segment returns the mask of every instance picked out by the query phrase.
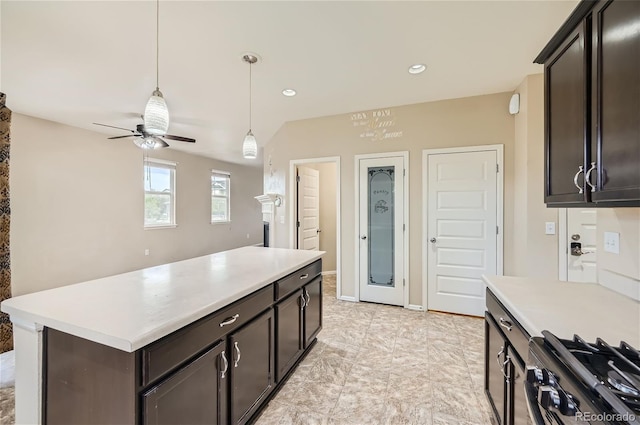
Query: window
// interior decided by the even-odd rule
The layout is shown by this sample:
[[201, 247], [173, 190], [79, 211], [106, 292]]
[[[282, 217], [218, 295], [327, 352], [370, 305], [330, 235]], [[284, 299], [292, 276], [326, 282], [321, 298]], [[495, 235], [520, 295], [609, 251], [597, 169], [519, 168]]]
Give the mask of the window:
[[230, 174], [227, 172], [212, 170], [211, 177], [211, 223], [219, 223], [230, 222]]
[[145, 195], [144, 224], [145, 228], [176, 226], [175, 213], [175, 183], [176, 163], [162, 160], [147, 158], [144, 163], [144, 185]]

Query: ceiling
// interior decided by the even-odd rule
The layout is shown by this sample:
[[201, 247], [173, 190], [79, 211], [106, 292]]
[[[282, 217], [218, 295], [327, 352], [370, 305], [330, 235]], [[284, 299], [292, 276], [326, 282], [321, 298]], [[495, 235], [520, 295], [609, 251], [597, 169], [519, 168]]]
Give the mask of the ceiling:
[[[253, 66], [253, 132], [262, 148], [286, 121], [422, 102], [514, 90], [526, 75], [543, 71], [531, 61], [569, 15], [577, 1], [320, 1], [257, 1], [162, 1], [160, 5], [160, 88], [167, 101], [171, 117], [169, 133], [198, 139], [196, 145], [170, 141], [172, 148], [227, 161], [262, 166], [262, 160], [243, 160], [241, 152], [242, 140], [248, 129], [248, 64], [240, 59], [245, 52], [256, 52], [262, 60]], [[115, 136], [125, 133], [91, 125], [92, 121], [134, 129], [155, 86], [155, 1], [11, 1], [1, 1], [1, 90], [7, 94], [8, 105], [13, 111]], [[413, 63], [426, 63], [429, 69], [420, 75], [410, 75], [406, 70]], [[287, 98], [280, 93], [285, 88], [296, 88], [298, 96]], [[111, 143], [128, 143], [120, 139]]]

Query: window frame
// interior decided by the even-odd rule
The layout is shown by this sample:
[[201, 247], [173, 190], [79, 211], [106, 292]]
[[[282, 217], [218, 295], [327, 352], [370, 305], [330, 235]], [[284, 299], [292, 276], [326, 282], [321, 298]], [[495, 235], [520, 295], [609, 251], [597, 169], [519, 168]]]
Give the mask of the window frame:
[[[169, 228], [173, 228], [177, 227], [176, 207], [177, 191], [177, 186], [176, 182], [177, 178], [177, 162], [148, 157], [143, 160], [143, 190], [144, 194], [143, 203], [143, 226], [145, 230]], [[170, 205], [169, 211], [170, 215], [170, 223], [166, 224], [147, 224], [146, 219], [146, 196], [149, 195], [169, 195]], [[170, 192], [146, 190], [147, 167], [166, 169], [170, 170]]]
[[[231, 222], [231, 201], [230, 197], [231, 193], [231, 173], [226, 171], [212, 169], [210, 175], [210, 182], [211, 186], [210, 191], [211, 199], [210, 222], [212, 224], [225, 224]], [[225, 220], [214, 220], [213, 215], [213, 202], [214, 198], [226, 200], [226, 215]], [[213, 182], [214, 177], [222, 178], [226, 178], [227, 184], [226, 196], [214, 195]]]

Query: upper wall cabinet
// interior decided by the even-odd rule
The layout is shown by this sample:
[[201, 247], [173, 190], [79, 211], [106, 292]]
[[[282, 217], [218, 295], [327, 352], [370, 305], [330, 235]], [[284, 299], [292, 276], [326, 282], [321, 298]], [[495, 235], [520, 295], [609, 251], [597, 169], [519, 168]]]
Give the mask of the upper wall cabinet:
[[534, 61], [545, 65], [545, 202], [551, 207], [598, 206], [640, 206], [640, 1], [601, 0], [597, 1], [582, 1]]

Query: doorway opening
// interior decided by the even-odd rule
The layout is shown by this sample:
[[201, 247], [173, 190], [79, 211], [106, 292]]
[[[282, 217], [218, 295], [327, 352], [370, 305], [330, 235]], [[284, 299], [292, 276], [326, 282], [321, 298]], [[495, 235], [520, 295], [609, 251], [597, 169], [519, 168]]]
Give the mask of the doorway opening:
[[[340, 157], [315, 158], [291, 160], [289, 174], [290, 178], [289, 183], [291, 198], [289, 205], [290, 229], [289, 236], [289, 248], [296, 249], [321, 250], [326, 252], [322, 259], [323, 267], [322, 274], [330, 278], [335, 275], [336, 297], [341, 299], [341, 247], [340, 230], [341, 226], [340, 207]], [[330, 289], [328, 284], [325, 288]]]

